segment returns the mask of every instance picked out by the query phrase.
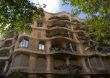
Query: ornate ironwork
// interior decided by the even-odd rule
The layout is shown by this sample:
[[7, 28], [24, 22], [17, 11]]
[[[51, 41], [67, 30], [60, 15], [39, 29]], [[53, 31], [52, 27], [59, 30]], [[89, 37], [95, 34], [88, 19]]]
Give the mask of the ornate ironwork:
[[68, 70], [70, 74], [73, 73], [74, 70], [74, 73], [79, 72], [82, 70], [82, 66], [73, 64], [66, 65], [64, 64], [56, 67], [54, 68], [57, 70], [64, 70], [64, 69]]

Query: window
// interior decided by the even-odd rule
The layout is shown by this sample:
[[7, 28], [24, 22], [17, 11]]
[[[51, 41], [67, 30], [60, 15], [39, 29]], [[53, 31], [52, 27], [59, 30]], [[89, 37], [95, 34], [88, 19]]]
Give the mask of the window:
[[38, 23], [37, 21], [37, 27], [42, 27], [43, 26], [43, 22], [39, 21]]
[[46, 71], [47, 63], [46, 65], [46, 60], [45, 56], [41, 56], [40, 58], [39, 55], [36, 59], [36, 70], [39, 71]]
[[91, 58], [90, 59], [91, 66], [95, 67], [93, 66], [98, 67], [100, 66], [101, 68], [102, 64], [99, 58], [93, 57]]
[[20, 42], [19, 48], [20, 47], [28, 47], [29, 42], [28, 39], [23, 38]]
[[29, 56], [24, 54], [21, 54], [17, 55], [14, 57], [12, 65], [15, 66], [28, 66]]
[[44, 50], [45, 48], [45, 43], [43, 42], [39, 42], [38, 49], [40, 50]]

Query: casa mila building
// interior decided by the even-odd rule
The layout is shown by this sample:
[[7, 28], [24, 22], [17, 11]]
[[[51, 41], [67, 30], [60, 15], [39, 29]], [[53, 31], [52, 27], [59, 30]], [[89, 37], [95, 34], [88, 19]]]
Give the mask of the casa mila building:
[[20, 32], [17, 34], [14, 32], [10, 32], [8, 38], [6, 39], [1, 39], [0, 42], [0, 72], [1, 74], [5, 74], [6, 78], [18, 78], [18, 76], [22, 76], [19, 78], [110, 78], [110, 51], [108, 50], [98, 50], [98, 41], [97, 43], [93, 34], [87, 34], [88, 30], [84, 23], [80, 19], [76, 17], [72, 17], [69, 13], [64, 12], [56, 13], [51, 13], [45, 12], [45, 15], [43, 19], [35, 20], [33, 21], [31, 25], [32, 29], [32, 33]]

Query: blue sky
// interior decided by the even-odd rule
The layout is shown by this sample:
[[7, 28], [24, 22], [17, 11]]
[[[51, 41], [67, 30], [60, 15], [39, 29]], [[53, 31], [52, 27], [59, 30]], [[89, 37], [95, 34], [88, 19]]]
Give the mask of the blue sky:
[[[35, 3], [38, 4], [39, 3], [41, 5], [46, 4], [46, 8], [43, 9], [48, 12], [55, 13], [59, 12], [64, 11], [71, 13], [71, 10], [74, 10], [74, 7], [69, 6], [71, 5], [61, 5], [63, 4], [62, 1], [63, 0], [30, 0], [30, 1]], [[85, 17], [85, 15], [84, 14], [80, 14], [78, 17], [82, 18], [81, 19]]]

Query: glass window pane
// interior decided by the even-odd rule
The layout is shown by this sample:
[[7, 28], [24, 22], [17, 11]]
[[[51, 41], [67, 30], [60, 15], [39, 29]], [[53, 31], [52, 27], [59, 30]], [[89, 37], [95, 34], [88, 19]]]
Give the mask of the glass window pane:
[[28, 47], [28, 45], [29, 41], [25, 39], [21, 40], [21, 41], [19, 46], [22, 47]]
[[39, 42], [38, 47], [39, 50], [44, 50], [45, 49], [45, 45], [44, 42]]

